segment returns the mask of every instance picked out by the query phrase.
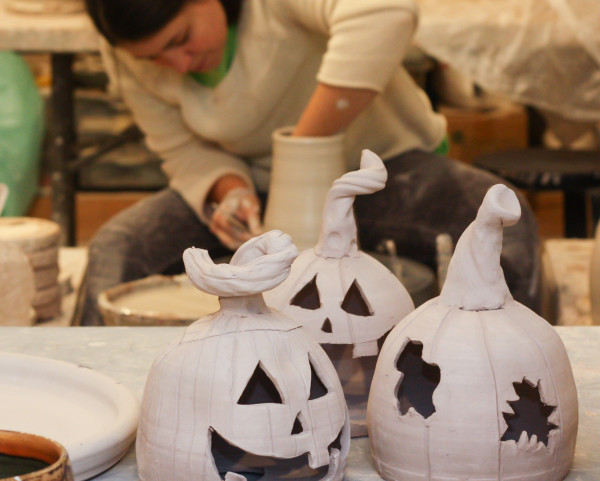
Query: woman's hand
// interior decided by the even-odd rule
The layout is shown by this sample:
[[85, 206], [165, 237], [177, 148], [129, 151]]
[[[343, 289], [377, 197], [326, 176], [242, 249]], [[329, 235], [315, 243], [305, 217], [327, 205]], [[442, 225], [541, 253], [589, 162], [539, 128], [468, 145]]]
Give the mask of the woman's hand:
[[207, 204], [207, 215], [209, 219], [208, 227], [226, 247], [234, 250], [251, 238], [264, 232], [260, 218], [260, 202], [254, 193], [241, 178], [234, 176], [223, 176], [213, 187], [209, 195], [209, 204]]

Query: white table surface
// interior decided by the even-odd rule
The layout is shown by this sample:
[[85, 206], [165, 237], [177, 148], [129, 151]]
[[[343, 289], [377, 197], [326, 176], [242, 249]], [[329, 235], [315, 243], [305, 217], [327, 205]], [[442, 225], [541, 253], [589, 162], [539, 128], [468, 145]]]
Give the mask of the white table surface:
[[[0, 332], [0, 351], [19, 353], [48, 357], [75, 363], [98, 370], [112, 377], [126, 386], [141, 400], [145, 380], [153, 359], [160, 348], [180, 336], [184, 328], [172, 327], [144, 327], [138, 328], [116, 327], [40, 327], [33, 328], [1, 327]], [[573, 368], [579, 396], [580, 423], [574, 465], [566, 481], [597, 481], [600, 477], [600, 327], [558, 327], [557, 331], [565, 343]], [[353, 439], [347, 464], [345, 480], [350, 481], [380, 481], [381, 479], [373, 469], [369, 454], [367, 438]], [[94, 479], [103, 481], [132, 481], [138, 479], [133, 445], [127, 455], [111, 469]]]

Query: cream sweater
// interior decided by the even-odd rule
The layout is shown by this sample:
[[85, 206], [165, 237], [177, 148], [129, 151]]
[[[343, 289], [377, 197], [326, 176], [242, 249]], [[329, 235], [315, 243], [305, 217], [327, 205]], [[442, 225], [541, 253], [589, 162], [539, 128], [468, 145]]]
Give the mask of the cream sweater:
[[434, 150], [444, 138], [446, 126], [444, 118], [433, 112], [426, 96], [416, 85], [401, 64], [417, 24], [417, 8], [414, 0], [244, 0], [238, 31], [236, 52], [230, 71], [217, 87], [212, 89], [199, 84], [189, 76], [144, 60], [135, 59], [124, 51], [104, 44], [103, 57], [113, 85], [118, 88], [146, 137], [148, 146], [164, 159], [163, 168], [170, 180], [170, 184], [203, 219], [202, 208], [207, 194], [215, 180], [228, 173], [235, 173], [254, 183], [260, 192], [268, 189], [272, 131], [278, 127], [296, 124], [318, 81], [334, 86], [372, 89], [380, 93], [346, 131], [348, 169], [357, 168], [361, 149], [370, 148], [384, 159], [412, 149]]

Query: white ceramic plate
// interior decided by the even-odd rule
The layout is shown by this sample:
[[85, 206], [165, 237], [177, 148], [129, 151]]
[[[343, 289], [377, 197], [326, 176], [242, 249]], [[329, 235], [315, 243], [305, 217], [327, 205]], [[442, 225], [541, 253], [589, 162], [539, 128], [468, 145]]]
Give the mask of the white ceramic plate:
[[85, 480], [111, 467], [126, 453], [135, 436], [139, 411], [138, 402], [131, 392], [108, 376], [75, 364], [38, 357], [15, 354], [0, 353], [0, 429], [14, 430], [42, 435], [62, 443], [69, 453], [76, 481]]

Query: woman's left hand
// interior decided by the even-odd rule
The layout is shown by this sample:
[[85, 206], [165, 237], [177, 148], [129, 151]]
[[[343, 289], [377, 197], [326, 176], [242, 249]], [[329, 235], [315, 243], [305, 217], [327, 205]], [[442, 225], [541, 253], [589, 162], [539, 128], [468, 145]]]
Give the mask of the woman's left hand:
[[216, 206], [209, 219], [209, 228], [219, 239], [225, 246], [233, 250], [237, 249], [245, 242], [249, 240], [253, 237], [263, 233], [263, 229], [260, 217], [260, 201], [252, 191], [246, 187], [238, 187], [229, 191]]

